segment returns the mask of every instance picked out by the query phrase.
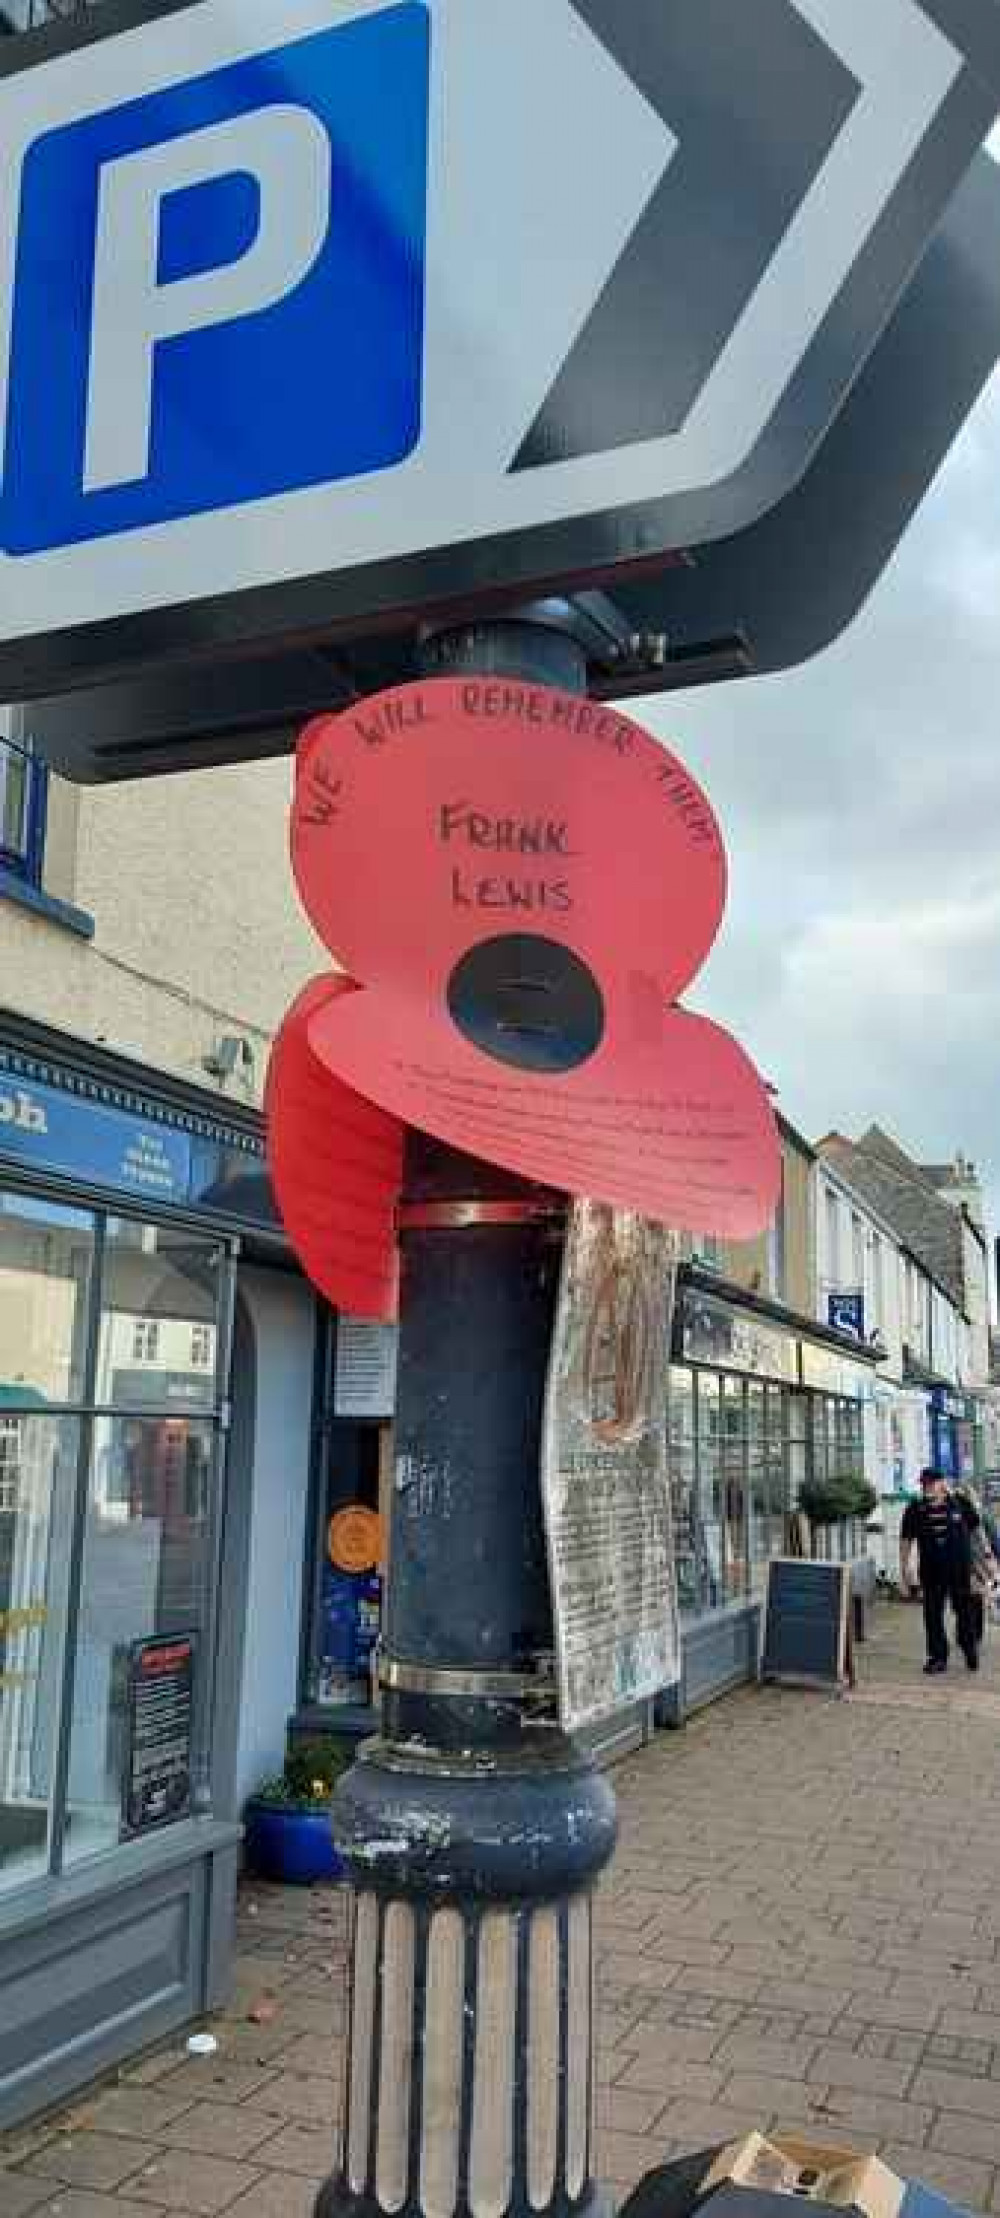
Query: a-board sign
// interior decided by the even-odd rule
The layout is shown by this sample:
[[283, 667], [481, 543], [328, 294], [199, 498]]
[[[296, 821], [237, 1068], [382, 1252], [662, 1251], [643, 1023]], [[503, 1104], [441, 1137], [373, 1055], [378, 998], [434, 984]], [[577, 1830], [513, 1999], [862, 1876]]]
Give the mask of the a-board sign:
[[133, 1644], [129, 1654], [127, 1732], [122, 1821], [124, 1834], [134, 1835], [190, 1815], [192, 1794], [191, 1759], [196, 1643], [195, 1636], [189, 1632], [163, 1636]]
[[768, 1571], [761, 1667], [762, 1679], [806, 1685], [844, 1686], [848, 1681], [851, 1664], [849, 1621], [850, 1589], [850, 1565], [797, 1558], [772, 1559]]
[[[436, 611], [476, 615], [526, 595], [663, 576], [690, 551], [749, 536], [802, 482], [996, 116], [1000, 21], [992, 0], [617, 0], [272, 0], [265, 14], [204, 0], [197, 7], [122, 9], [48, 41], [6, 40], [0, 66], [0, 399], [6, 421], [0, 504], [0, 689], [8, 700], [197, 658], [213, 665], [268, 644], [359, 642], [404, 616], [408, 639]], [[646, 690], [662, 683], [667, 654], [650, 659]]]
[[572, 1210], [566, 1241], [545, 1408], [541, 1484], [552, 1597], [559, 1718], [566, 1731], [584, 1728], [675, 1683], [679, 1676], [678, 1600], [666, 1442], [666, 1394], [676, 1275], [674, 1236], [634, 1215], [579, 1201]]

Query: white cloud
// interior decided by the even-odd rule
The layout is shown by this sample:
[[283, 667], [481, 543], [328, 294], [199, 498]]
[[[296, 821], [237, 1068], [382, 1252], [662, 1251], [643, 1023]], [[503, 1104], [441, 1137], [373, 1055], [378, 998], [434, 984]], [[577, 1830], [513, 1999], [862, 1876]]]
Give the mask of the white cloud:
[[644, 703], [636, 713], [671, 742], [703, 781], [719, 813], [730, 849], [732, 881], [728, 918], [691, 999], [738, 1033], [778, 1091], [787, 1112], [811, 1137], [833, 1125], [852, 1131], [877, 1118], [920, 1154], [942, 1160], [961, 1148], [980, 1162], [1000, 1221], [1000, 378], [982, 401], [865, 612], [832, 650], [797, 672]]

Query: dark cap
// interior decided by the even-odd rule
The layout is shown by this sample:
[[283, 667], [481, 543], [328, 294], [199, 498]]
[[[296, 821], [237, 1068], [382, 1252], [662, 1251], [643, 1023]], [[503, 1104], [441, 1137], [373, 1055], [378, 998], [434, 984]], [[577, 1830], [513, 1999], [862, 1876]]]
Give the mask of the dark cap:
[[920, 1482], [921, 1486], [946, 1482], [946, 1474], [934, 1467], [930, 1466], [924, 1468], [920, 1474]]

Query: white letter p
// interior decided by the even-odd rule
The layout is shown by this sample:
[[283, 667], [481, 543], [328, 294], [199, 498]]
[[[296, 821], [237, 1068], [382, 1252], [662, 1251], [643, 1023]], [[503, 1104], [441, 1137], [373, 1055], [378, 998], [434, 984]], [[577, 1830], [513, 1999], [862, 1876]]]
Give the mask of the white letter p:
[[[277, 103], [249, 114], [110, 161], [103, 166], [99, 184], [83, 487], [87, 492], [140, 480], [148, 475], [155, 352], [159, 341], [229, 321], [277, 304], [307, 275], [328, 235], [331, 199], [331, 149], [327, 132], [310, 109]], [[243, 171], [258, 185], [260, 213], [256, 234], [244, 253], [231, 262], [162, 285], [157, 279], [161, 204], [169, 194]]]

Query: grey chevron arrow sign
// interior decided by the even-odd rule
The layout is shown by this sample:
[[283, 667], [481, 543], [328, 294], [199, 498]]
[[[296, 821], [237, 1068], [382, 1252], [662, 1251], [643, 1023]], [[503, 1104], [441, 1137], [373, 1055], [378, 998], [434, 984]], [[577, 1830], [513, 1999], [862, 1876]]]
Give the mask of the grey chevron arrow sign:
[[576, 0], [578, 13], [666, 122], [676, 141], [662, 178], [515, 460], [523, 470], [680, 431], [805, 203], [863, 93], [857, 77], [791, 0], [759, 0], [735, 10], [730, 0], [629, 0]]

